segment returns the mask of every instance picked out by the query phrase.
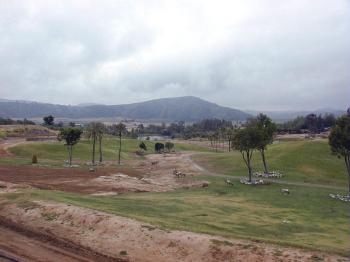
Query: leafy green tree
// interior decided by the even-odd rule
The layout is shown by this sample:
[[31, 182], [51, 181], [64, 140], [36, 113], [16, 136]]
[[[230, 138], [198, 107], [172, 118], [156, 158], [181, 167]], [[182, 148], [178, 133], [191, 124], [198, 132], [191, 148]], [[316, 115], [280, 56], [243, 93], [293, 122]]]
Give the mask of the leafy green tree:
[[260, 131], [254, 126], [250, 125], [246, 127], [247, 128], [237, 130], [233, 138], [232, 145], [234, 149], [239, 150], [246, 165], [248, 169], [249, 181], [250, 183], [252, 179], [252, 168], [251, 161], [254, 150], [258, 148], [260, 139]]
[[139, 144], [139, 148], [142, 150], [147, 151], [147, 147], [145, 143], [143, 141]]
[[275, 123], [271, 122], [273, 121], [266, 115], [261, 113], [252, 121], [252, 124], [255, 124], [259, 132], [259, 136], [260, 136], [257, 149], [259, 150], [261, 155], [264, 167], [264, 172], [268, 174], [267, 161], [266, 163], [265, 150], [266, 150], [268, 145], [273, 143], [273, 138], [275, 133], [277, 129]]
[[348, 112], [348, 115], [345, 115], [337, 119], [335, 127], [332, 129], [329, 138], [329, 144], [333, 153], [337, 155], [339, 158], [343, 157], [345, 161], [346, 166], [348, 175], [348, 179], [349, 195], [350, 197], [350, 115]]
[[79, 142], [82, 132], [82, 130], [77, 128], [67, 127], [69, 128], [61, 128], [58, 135], [58, 140], [60, 141], [64, 140], [68, 150], [69, 158], [69, 164], [71, 167], [72, 163], [72, 158], [73, 146]]
[[48, 115], [48, 116], [43, 117], [44, 125], [51, 126], [55, 125], [54, 124], [54, 117], [52, 115]]

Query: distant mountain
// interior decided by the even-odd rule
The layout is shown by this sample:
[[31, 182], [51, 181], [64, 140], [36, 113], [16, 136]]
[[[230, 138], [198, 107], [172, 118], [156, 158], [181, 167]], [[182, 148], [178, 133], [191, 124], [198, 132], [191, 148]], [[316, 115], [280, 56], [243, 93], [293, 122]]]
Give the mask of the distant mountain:
[[192, 122], [201, 120], [207, 118], [215, 118], [236, 121], [241, 121], [251, 116], [249, 114], [239, 110], [227, 107], [223, 107], [196, 97], [190, 96], [184, 96], [186, 97], [167, 98], [152, 100], [144, 102], [119, 105], [93, 105], [81, 106], [59, 105], [44, 103], [21, 101], [12, 101], [0, 100], [0, 117], [23, 118], [33, 118], [42, 117], [50, 114], [59, 118], [69, 118], [74, 119], [119, 117], [138, 120], [165, 121], [181, 121]]

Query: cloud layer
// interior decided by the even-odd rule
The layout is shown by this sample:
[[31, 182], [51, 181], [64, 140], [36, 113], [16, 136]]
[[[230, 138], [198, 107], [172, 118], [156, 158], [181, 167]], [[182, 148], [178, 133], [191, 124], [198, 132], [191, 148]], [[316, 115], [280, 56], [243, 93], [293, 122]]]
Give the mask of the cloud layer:
[[312, 109], [330, 107], [342, 109], [350, 105], [350, 2], [345, 0], [321, 0], [315, 1], [293, 0], [281, 1], [277, 0], [179, 1], [86, 1], [14, 1], [0, 0], [0, 98], [22, 99], [67, 104], [91, 102], [113, 104], [134, 102], [163, 97], [190, 95], [198, 96], [223, 105], [244, 109], [278, 110], [283, 109]]

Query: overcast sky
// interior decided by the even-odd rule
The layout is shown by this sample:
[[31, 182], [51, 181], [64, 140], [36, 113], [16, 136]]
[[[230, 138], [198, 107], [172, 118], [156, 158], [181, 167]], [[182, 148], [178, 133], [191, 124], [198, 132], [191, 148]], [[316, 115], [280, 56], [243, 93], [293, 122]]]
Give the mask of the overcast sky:
[[223, 105], [241, 109], [268, 110], [295, 110], [329, 108], [343, 109], [350, 105], [350, 0], [234, 0], [222, 1], [186, 0], [160, 1], [104, 0], [33, 1], [0, 0], [0, 98], [32, 100], [52, 103], [73, 104], [90, 102], [112, 104], [135, 102], [165, 97], [192, 95]]

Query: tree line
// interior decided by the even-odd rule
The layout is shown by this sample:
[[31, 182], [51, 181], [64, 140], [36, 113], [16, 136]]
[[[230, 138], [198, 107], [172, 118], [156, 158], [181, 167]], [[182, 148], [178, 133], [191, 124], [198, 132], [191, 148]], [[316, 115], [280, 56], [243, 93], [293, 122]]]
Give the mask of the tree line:
[[278, 124], [277, 127], [278, 132], [298, 133], [302, 133], [306, 131], [313, 133], [319, 133], [324, 131], [334, 126], [335, 126], [336, 121], [336, 117], [332, 114], [317, 115], [315, 114], [309, 114], [306, 116], [299, 116], [294, 119], [281, 124]]
[[17, 125], [15, 124], [20, 125], [35, 125], [35, 122], [29, 120], [25, 118], [22, 120], [15, 120], [8, 118], [4, 118], [0, 117], [0, 125]]

